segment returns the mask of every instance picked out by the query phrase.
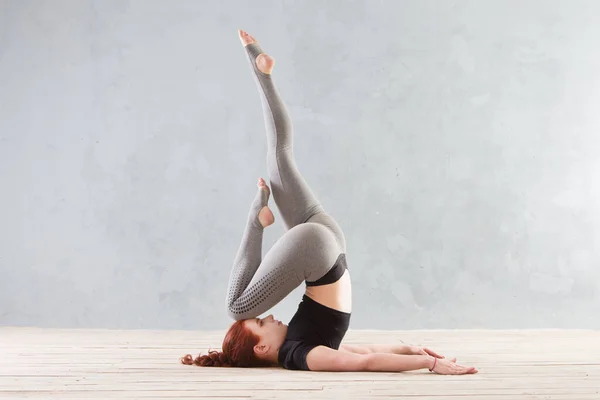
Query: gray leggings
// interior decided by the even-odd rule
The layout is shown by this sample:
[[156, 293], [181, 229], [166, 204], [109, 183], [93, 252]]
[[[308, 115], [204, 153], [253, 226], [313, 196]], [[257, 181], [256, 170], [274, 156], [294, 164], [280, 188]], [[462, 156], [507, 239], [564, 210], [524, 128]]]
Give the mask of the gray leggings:
[[263, 52], [258, 42], [245, 47], [260, 94], [266, 127], [268, 151], [267, 159], [271, 190], [274, 199], [287, 230], [262, 259], [263, 228], [258, 219], [259, 212], [267, 203], [267, 193], [259, 189], [251, 206], [242, 240], [233, 265], [226, 298], [228, 313], [231, 318], [238, 320], [257, 317], [277, 304], [304, 281], [314, 282], [326, 274], [346, 248], [344, 234], [333, 218], [326, 213], [297, 169], [293, 154], [293, 131], [290, 117], [271, 76], [263, 73], [256, 67], [255, 58]]

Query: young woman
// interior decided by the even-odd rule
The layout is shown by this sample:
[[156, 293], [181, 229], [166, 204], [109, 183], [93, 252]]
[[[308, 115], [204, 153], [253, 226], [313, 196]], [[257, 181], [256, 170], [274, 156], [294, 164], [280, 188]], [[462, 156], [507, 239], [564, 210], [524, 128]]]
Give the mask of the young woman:
[[[344, 234], [334, 219], [326, 213], [297, 169], [293, 155], [293, 135], [290, 117], [271, 76], [275, 60], [264, 53], [256, 40], [246, 32], [239, 31], [261, 98], [266, 126], [268, 150], [267, 159], [273, 197], [287, 230], [263, 258], [261, 254], [263, 230], [274, 222], [274, 217], [268, 205], [270, 190], [262, 178], [258, 182], [258, 191], [251, 206], [243, 238], [233, 265], [227, 295], [228, 314], [236, 321], [228, 331], [222, 345], [222, 352], [213, 351], [194, 359], [188, 354], [180, 360], [187, 365], [251, 367], [280, 365], [284, 368], [319, 371], [406, 371], [426, 368], [440, 374], [468, 374], [478, 372], [472, 367], [464, 367], [429, 350], [411, 346], [353, 345], [340, 345], [349, 325], [351, 310], [351, 282], [345, 258], [346, 246]], [[257, 319], [302, 283], [306, 283], [306, 291], [296, 313], [287, 326], [271, 316]]]

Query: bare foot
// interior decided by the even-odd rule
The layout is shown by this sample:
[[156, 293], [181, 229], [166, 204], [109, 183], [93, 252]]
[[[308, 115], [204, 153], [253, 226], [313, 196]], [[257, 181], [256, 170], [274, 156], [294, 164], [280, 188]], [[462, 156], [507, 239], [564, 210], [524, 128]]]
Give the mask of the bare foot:
[[[267, 205], [260, 210], [258, 217], [260, 224], [265, 228], [274, 223], [274, 216], [272, 212]], [[257, 186], [261, 189], [267, 191], [270, 195], [270, 190], [263, 178], [259, 178]]]
[[[275, 60], [270, 56], [265, 53], [260, 53], [262, 54], [258, 55], [255, 61], [258, 68], [261, 72], [270, 75], [272, 71], [275, 64]], [[241, 30], [238, 30], [239, 37], [243, 45], [246, 46], [250, 44], [257, 43], [257, 40], [252, 36], [246, 32]]]

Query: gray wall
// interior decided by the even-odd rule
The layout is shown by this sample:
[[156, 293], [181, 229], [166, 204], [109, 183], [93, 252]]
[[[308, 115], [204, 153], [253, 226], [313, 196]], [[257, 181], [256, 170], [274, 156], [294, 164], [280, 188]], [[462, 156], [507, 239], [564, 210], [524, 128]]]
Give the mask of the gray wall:
[[[447, 328], [600, 327], [600, 164], [599, 151], [600, 61], [600, 2], [590, 1], [177, 1], [41, 1], [1, 0], [0, 9], [0, 324], [72, 327], [221, 329], [230, 323], [224, 311], [225, 288], [258, 176], [266, 176], [264, 130], [259, 98], [235, 30], [242, 28], [255, 35], [277, 60], [275, 78], [293, 116], [296, 129], [296, 153], [299, 166], [328, 211], [337, 219], [347, 235], [349, 264], [354, 284], [354, 328]], [[273, 310], [279, 318], [290, 318], [302, 293], [300, 288]], [[284, 230], [278, 224], [266, 231], [265, 251]]]

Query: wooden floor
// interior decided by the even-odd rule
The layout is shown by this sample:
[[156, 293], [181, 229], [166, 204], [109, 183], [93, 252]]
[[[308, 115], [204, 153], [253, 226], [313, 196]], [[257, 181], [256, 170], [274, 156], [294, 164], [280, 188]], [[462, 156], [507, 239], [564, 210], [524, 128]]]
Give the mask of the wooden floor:
[[191, 367], [178, 364], [179, 356], [189, 352], [193, 354], [220, 346], [223, 332], [66, 330], [0, 327], [0, 398], [67, 399], [113, 399], [163, 398], [228, 399], [252, 398], [261, 399], [367, 399], [402, 398], [419, 400], [430, 399], [520, 399], [600, 399], [600, 331], [410, 331], [406, 332], [350, 331], [346, 338], [346, 343], [406, 343], [426, 345], [448, 356], [456, 356], [463, 364], [476, 366], [480, 372], [470, 376], [441, 376], [425, 371], [406, 373], [325, 373], [271, 369], [236, 369]]

